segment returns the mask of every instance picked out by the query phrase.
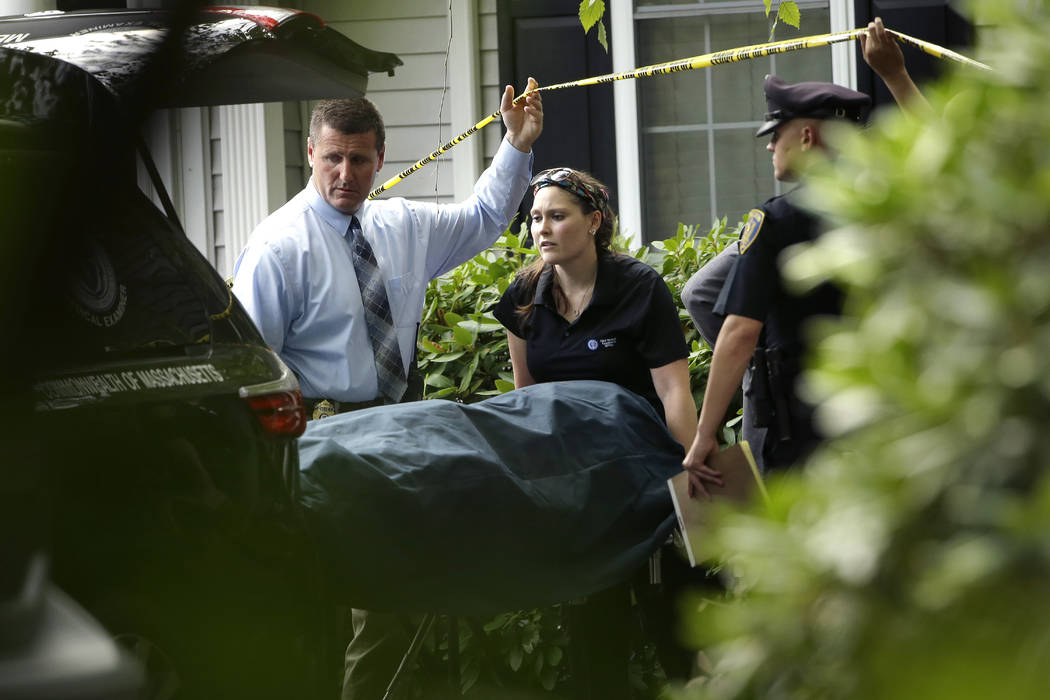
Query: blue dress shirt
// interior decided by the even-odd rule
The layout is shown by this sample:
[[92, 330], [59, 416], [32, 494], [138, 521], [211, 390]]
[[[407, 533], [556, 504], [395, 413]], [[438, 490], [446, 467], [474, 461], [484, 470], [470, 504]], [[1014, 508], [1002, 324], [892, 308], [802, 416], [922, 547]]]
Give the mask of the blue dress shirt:
[[[257, 226], [235, 264], [233, 291], [270, 345], [299, 378], [304, 396], [351, 402], [370, 401], [378, 395], [376, 369], [347, 237], [351, 215], [339, 212], [320, 196], [312, 181], [302, 191]], [[479, 178], [470, 197], [462, 203], [443, 205], [398, 199], [366, 200], [356, 213], [383, 273], [404, 367], [412, 361], [427, 283], [488, 248], [507, 227], [528, 188], [533, 156], [518, 151], [504, 138], [489, 168]]]

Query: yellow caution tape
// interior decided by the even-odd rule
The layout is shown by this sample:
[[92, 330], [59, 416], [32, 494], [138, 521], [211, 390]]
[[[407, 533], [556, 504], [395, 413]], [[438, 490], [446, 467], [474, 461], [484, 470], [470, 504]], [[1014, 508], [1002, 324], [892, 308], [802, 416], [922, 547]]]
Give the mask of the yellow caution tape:
[[[621, 80], [662, 75], [736, 62], [803, 49], [820, 47], [855, 39], [867, 33], [867, 27], [839, 32], [735, 48], [621, 72], [539, 87], [521, 94], [514, 100], [514, 104], [519, 104], [530, 94], [572, 87], [602, 84]], [[370, 192], [368, 199], [375, 198], [502, 115], [501, 110], [497, 110], [464, 132]], [[992, 70], [987, 65], [935, 44], [887, 29], [903, 43], [910, 44], [935, 57], [951, 60], [973, 67], [985, 70]]]

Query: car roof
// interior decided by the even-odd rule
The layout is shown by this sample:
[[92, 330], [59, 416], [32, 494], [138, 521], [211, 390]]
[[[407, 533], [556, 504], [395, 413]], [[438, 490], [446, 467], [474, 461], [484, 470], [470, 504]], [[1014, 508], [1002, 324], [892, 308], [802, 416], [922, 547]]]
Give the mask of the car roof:
[[[124, 9], [37, 13], [0, 19], [0, 43], [2, 47], [40, 54], [66, 61], [87, 71], [118, 97], [142, 99], [152, 107], [182, 107], [359, 96], [365, 94], [369, 72], [392, 72], [403, 62], [394, 54], [366, 49], [330, 27], [314, 14], [288, 9], [261, 7], [212, 7], [188, 16], [173, 10]], [[160, 86], [164, 88], [150, 91], [149, 86]]]

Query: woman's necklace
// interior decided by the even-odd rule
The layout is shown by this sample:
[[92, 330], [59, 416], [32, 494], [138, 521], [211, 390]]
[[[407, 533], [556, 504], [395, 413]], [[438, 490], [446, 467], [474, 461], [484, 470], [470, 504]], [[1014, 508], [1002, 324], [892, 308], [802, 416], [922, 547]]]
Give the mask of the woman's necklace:
[[567, 293], [563, 292], [566, 309], [566, 314], [569, 321], [573, 322], [577, 320], [584, 310], [592, 297], [596, 279], [596, 277], [591, 280], [590, 284], [581, 291], [575, 300]]
[[578, 287], [574, 294], [569, 293], [566, 282], [568, 277], [562, 269], [556, 271], [560, 278], [559, 283], [562, 299], [558, 306], [563, 308], [562, 315], [571, 323], [576, 321], [580, 316], [592, 297], [597, 277], [597, 270], [596, 266], [591, 272], [589, 281]]
[[588, 289], [586, 289], [575, 304], [570, 304], [571, 308], [570, 309], [573, 320], [579, 319], [578, 318], [589, 301], [593, 293], [593, 283]]

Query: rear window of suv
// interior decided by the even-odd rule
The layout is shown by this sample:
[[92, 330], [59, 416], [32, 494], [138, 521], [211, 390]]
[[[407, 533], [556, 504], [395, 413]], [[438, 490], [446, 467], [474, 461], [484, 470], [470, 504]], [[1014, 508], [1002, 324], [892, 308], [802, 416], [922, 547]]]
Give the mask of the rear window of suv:
[[47, 330], [51, 366], [78, 364], [111, 356], [169, 354], [187, 346], [210, 343], [213, 317], [222, 318], [230, 303], [214, 281], [208, 280], [187, 256], [182, 234], [138, 190], [129, 190], [113, 195], [112, 199], [94, 211], [79, 230], [64, 232], [65, 274], [55, 281], [60, 285]]

